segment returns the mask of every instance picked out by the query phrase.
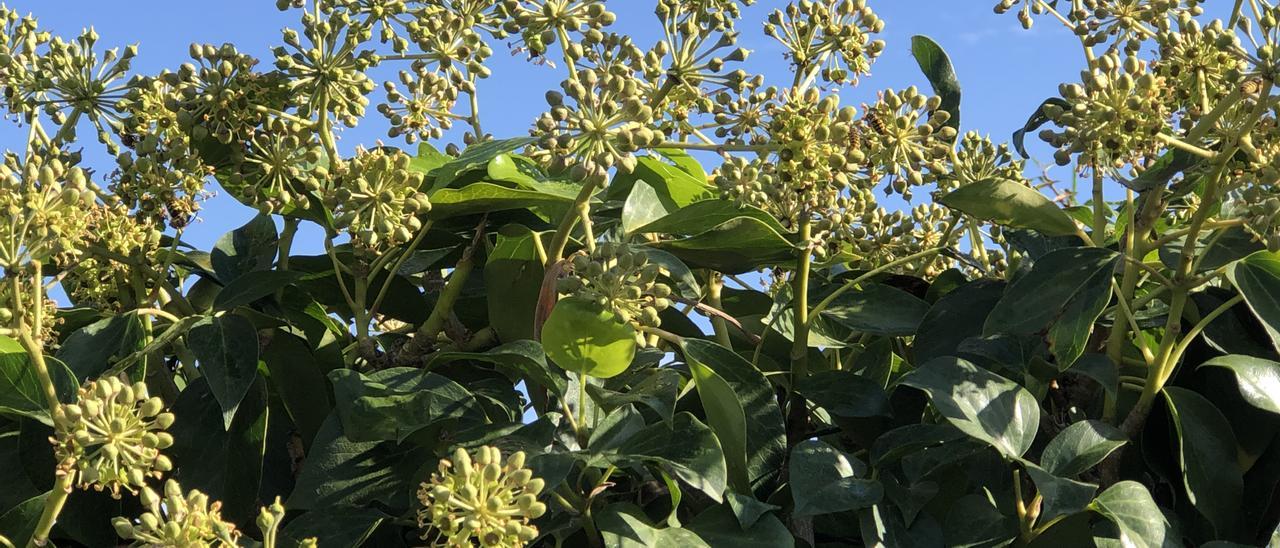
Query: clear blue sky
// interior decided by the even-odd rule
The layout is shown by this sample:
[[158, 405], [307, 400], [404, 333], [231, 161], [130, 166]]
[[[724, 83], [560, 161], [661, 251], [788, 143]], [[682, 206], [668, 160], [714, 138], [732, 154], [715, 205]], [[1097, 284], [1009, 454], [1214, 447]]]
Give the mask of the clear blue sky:
[[[962, 129], [982, 131], [997, 140], [1007, 140], [1044, 98], [1055, 94], [1058, 83], [1078, 80], [1082, 59], [1078, 42], [1051, 19], [1041, 18], [1032, 32], [1022, 30], [1013, 15], [997, 16], [991, 10], [996, 0], [868, 0], [886, 23], [887, 50], [858, 89], [843, 92], [844, 102], [855, 104], [870, 100], [877, 90], [914, 85], [929, 89], [910, 53], [910, 36], [920, 34], [930, 35], [950, 53], [964, 91], [962, 110]], [[104, 47], [137, 43], [141, 51], [133, 66], [139, 73], [154, 73], [186, 62], [189, 43], [235, 43], [245, 52], [259, 57], [267, 69], [271, 63], [270, 47], [280, 44], [280, 30], [296, 22], [297, 12], [278, 12], [270, 0], [220, 0], [214, 3], [185, 0], [0, 0], [22, 12], [32, 12], [40, 19], [41, 27], [71, 39], [84, 27], [95, 26]], [[543, 92], [556, 87], [562, 76], [560, 70], [529, 65], [495, 44], [494, 75], [481, 87], [481, 106], [486, 129], [500, 138], [525, 134], [531, 122], [544, 109]], [[784, 84], [791, 81], [779, 47], [762, 33], [759, 26], [768, 12], [787, 4], [778, 0], [761, 0], [744, 12], [742, 46], [753, 51], [749, 69], [765, 74], [772, 83]], [[189, 229], [184, 239], [206, 250], [224, 232], [248, 220], [254, 213], [223, 194], [207, 201], [201, 223]], [[613, 30], [634, 35], [642, 45], [654, 42], [659, 31], [650, 0], [614, 0], [608, 4], [619, 16]], [[339, 147], [345, 151], [385, 138], [386, 122], [370, 108], [371, 117], [357, 129], [345, 131]], [[0, 147], [20, 150], [26, 132], [9, 123], [0, 126]], [[84, 143], [89, 165], [104, 172], [112, 166], [94, 142]], [[1031, 148], [1035, 156], [1049, 161], [1048, 150], [1038, 145]], [[299, 245], [300, 252], [316, 252], [317, 242], [303, 235], [312, 245]], [[384, 68], [378, 79], [393, 77], [396, 67]], [[381, 88], [370, 97], [375, 105], [381, 100]], [[1064, 169], [1056, 169], [1058, 179], [1070, 178]]]

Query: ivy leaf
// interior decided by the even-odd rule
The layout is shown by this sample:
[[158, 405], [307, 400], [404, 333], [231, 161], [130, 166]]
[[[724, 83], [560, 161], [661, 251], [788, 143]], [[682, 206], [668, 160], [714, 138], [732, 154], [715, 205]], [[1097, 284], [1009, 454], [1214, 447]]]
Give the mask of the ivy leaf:
[[1239, 291], [1250, 308], [1263, 325], [1275, 348], [1280, 351], [1280, 253], [1265, 251], [1259, 251], [1232, 265], [1228, 270], [1228, 275], [1232, 283]]
[[821, 312], [821, 316], [855, 331], [874, 335], [891, 336], [909, 336], [915, 334], [929, 309], [928, 303], [903, 290], [883, 284], [867, 284], [862, 288], [845, 292], [832, 301], [830, 305]]
[[1079, 247], [1053, 251], [1036, 261], [1031, 271], [1016, 280], [989, 314], [983, 331], [987, 335], [1001, 334], [1034, 335], [1047, 331], [1047, 338], [1060, 370], [1066, 370], [1082, 354], [1094, 324], [1111, 298], [1113, 272], [1120, 255], [1110, 250], [1091, 247]]
[[[765, 482], [779, 471], [786, 453], [785, 427], [781, 410], [778, 406], [773, 386], [758, 369], [733, 351], [711, 342], [698, 339], [685, 339], [682, 352], [692, 371], [699, 395], [711, 426], [724, 446], [732, 477], [739, 471], [734, 468], [746, 464], [739, 481], [745, 476], [747, 484], [739, 486], [738, 492], [745, 495], [766, 486]], [[734, 455], [733, 451], [745, 451], [742, 456]], [[743, 430], [738, 429], [740, 419]]]
[[834, 513], [865, 508], [878, 503], [883, 497], [883, 487], [876, 480], [860, 478], [854, 467], [865, 469], [865, 465], [847, 454], [820, 440], [805, 440], [792, 450], [789, 465], [789, 476], [791, 480], [791, 491], [794, 502], [794, 516], [809, 516]]
[[818, 372], [799, 381], [796, 386], [796, 392], [818, 405], [834, 416], [851, 418], [884, 417], [892, 416], [888, 397], [885, 393], [882, 386], [875, 381], [846, 370], [831, 370]]
[[682, 376], [670, 367], [651, 370], [643, 379], [623, 391], [613, 391], [591, 384], [587, 385], [587, 393], [602, 408], [607, 412], [632, 404], [642, 404], [652, 409], [666, 421], [670, 421], [673, 416]]
[[659, 201], [666, 210], [674, 211], [703, 200], [712, 199], [715, 195], [715, 188], [708, 184], [705, 174], [699, 176], [693, 172], [702, 170], [693, 158], [687, 155], [666, 153], [662, 155], [673, 159], [675, 166], [655, 156], [638, 156], [636, 168], [630, 173], [618, 175], [610, 184], [605, 195], [611, 200], [622, 200], [633, 192], [634, 184], [642, 181], [654, 190]]
[[269, 269], [277, 251], [278, 235], [275, 224], [270, 216], [259, 214], [244, 225], [223, 235], [215, 244], [210, 257], [211, 265], [219, 280], [225, 284], [230, 282], [251, 271]]
[[539, 206], [564, 206], [572, 203], [573, 199], [562, 195], [499, 185], [487, 182], [476, 182], [457, 188], [441, 188], [432, 192], [429, 197], [432, 207], [427, 214], [432, 220], [442, 220], [467, 215], [519, 209], [527, 209]]
[[724, 452], [717, 437], [710, 428], [688, 413], [680, 413], [675, 416], [670, 423], [662, 422], [647, 426], [631, 435], [605, 459], [614, 462], [630, 462], [639, 461], [657, 464], [682, 481], [705, 494], [717, 502], [723, 500], [727, 482], [727, 472]]
[[1198, 164], [1203, 158], [1182, 149], [1173, 148], [1167, 151], [1135, 178], [1127, 181], [1120, 179], [1124, 185], [1137, 192], [1142, 192], [1156, 188], [1164, 187], [1176, 174], [1184, 171]]
[[1034, 481], [1038, 494], [1043, 497], [1043, 504], [1040, 518], [1046, 522], [1060, 516], [1074, 514], [1084, 510], [1089, 506], [1099, 486], [1093, 484], [1077, 481], [1057, 475], [1031, 463], [1023, 463], [1028, 475]]
[[456, 382], [440, 375], [409, 367], [397, 367], [378, 371], [365, 375], [350, 369], [335, 369], [328, 376], [333, 385], [337, 411], [349, 440], [356, 442], [391, 440], [399, 442], [421, 429], [444, 420], [458, 419], [471, 414], [482, 414], [471, 393]]
[[1165, 387], [1163, 392], [1177, 436], [1179, 462], [1183, 473], [1182, 478], [1190, 503], [1211, 522], [1220, 537], [1232, 534], [1238, 521], [1243, 494], [1243, 475], [1237, 463], [1237, 443], [1230, 423], [1211, 402], [1199, 394], [1187, 389], [1178, 387]]
[[534, 338], [534, 319], [545, 271], [543, 263], [539, 258], [537, 241], [538, 234], [522, 225], [512, 224], [499, 229], [494, 247], [488, 254], [483, 272], [485, 284], [489, 323], [502, 341], [512, 341]]
[[1034, 131], [1046, 123], [1050, 122], [1048, 115], [1044, 111], [1046, 106], [1053, 105], [1059, 106], [1065, 108], [1069, 108], [1070, 104], [1063, 99], [1054, 97], [1045, 100], [1033, 113], [1025, 123], [1023, 127], [1012, 134], [1012, 143], [1015, 149], [1024, 158], [1030, 158], [1024, 146], [1025, 135], [1030, 132]]
[[1197, 367], [1219, 367], [1227, 369], [1234, 375], [1241, 394], [1245, 400], [1255, 407], [1276, 414], [1280, 414], [1280, 364], [1269, 360], [1244, 355], [1228, 355], [1213, 358]]
[[605, 548], [711, 548], [692, 531], [678, 527], [671, 526], [663, 528], [657, 528], [650, 524], [640, 508], [625, 504], [615, 504], [600, 511], [596, 520]]
[[912, 53], [921, 69], [933, 87], [934, 93], [942, 99], [939, 109], [949, 113], [950, 117], [945, 125], [958, 131], [960, 126], [961, 89], [950, 58], [946, 53], [932, 38], [922, 35], [912, 36]]
[[141, 320], [136, 314], [124, 314], [102, 319], [75, 331], [62, 343], [56, 355], [58, 359], [66, 363], [78, 377], [87, 379], [97, 377], [110, 368], [113, 360], [123, 358], [142, 348], [143, 336]]
[[735, 219], [749, 218], [759, 222], [777, 233], [787, 233], [786, 229], [770, 214], [756, 207], [747, 205], [741, 206], [731, 201], [719, 199], [701, 201], [673, 211], [661, 218], [637, 228], [634, 232], [647, 233], [656, 233], [689, 236], [706, 232]]
[[[49, 413], [49, 406], [37, 373], [22, 345], [11, 338], [0, 336], [0, 413], [23, 416], [37, 420], [48, 426], [53, 426]], [[65, 402], [73, 399], [79, 384], [74, 375], [66, 365], [55, 359], [46, 357], [46, 364], [54, 381], [59, 400]]]
[[211, 390], [223, 411], [224, 427], [229, 427], [235, 414], [236, 409], [254, 381], [259, 361], [259, 351], [257, 331], [249, 320], [239, 315], [225, 314], [221, 316], [203, 318], [193, 325], [187, 335], [187, 345], [198, 361], [200, 370], [207, 379]]
[[972, 337], [981, 335], [983, 325], [995, 305], [1002, 298], [1005, 287], [1005, 283], [988, 280], [975, 280], [953, 290], [937, 300], [921, 320], [914, 343], [914, 352], [917, 363], [925, 363], [935, 358], [956, 354], [962, 342]]
[[749, 526], [742, 526], [738, 519], [726, 504], [709, 508], [694, 518], [687, 528], [695, 533], [710, 546], [733, 546], [737, 548], [787, 548], [795, 546], [795, 539], [785, 525], [776, 517], [772, 515], [761, 516]]
[[278, 330], [272, 336], [269, 343], [263, 351], [262, 360], [269, 372], [271, 384], [294, 425], [307, 446], [311, 443], [323, 422], [333, 408], [329, 395], [329, 384], [324, 374], [324, 365], [303, 338]]
[[12, 542], [26, 542], [20, 539], [26, 539], [33, 536], [44, 509], [45, 501], [50, 493], [46, 492], [28, 499], [0, 515], [0, 530]]
[[564, 370], [599, 378], [609, 378], [622, 373], [629, 367], [635, 355], [637, 346], [635, 331], [629, 324], [622, 322], [616, 313], [584, 298], [568, 297], [557, 302], [542, 328], [541, 341], [548, 357]]
[[966, 185], [939, 198], [939, 203], [977, 218], [1005, 226], [1032, 229], [1048, 236], [1065, 236], [1077, 234], [1078, 229], [1074, 220], [1055, 203], [1036, 190], [1017, 182], [1000, 179], [989, 179]]
[[415, 472], [425, 463], [435, 463], [435, 458], [430, 449], [410, 444], [397, 445], [393, 442], [355, 442], [344, 436], [341, 421], [335, 412], [323, 424], [297, 478], [295, 487], [286, 504], [289, 509], [308, 510], [337, 506], [361, 506], [374, 501], [394, 509], [407, 510], [416, 485], [414, 481]]
[[926, 392], [934, 406], [949, 422], [970, 436], [990, 444], [1008, 458], [1017, 459], [1029, 449], [1034, 440], [1039, 426], [1040, 410], [1034, 396], [1016, 383], [959, 358], [944, 357], [932, 360], [904, 376], [899, 382]]
[[285, 542], [280, 545], [295, 546], [308, 538], [323, 539], [327, 546], [338, 548], [357, 548], [364, 545], [377, 527], [388, 517], [376, 509], [353, 507], [330, 507], [311, 510], [289, 521], [280, 533]]
[[427, 369], [455, 361], [463, 360], [490, 363], [506, 373], [531, 380], [559, 395], [565, 394], [567, 381], [564, 376], [555, 372], [548, 366], [542, 346], [537, 342], [530, 340], [519, 340], [492, 348], [484, 352], [463, 352], [449, 351], [437, 352], [431, 355], [425, 367]]
[[[529, 136], [502, 140], [489, 140], [468, 147], [455, 158], [435, 168], [432, 172], [435, 178], [431, 185], [431, 190], [436, 190], [446, 188], [462, 174], [472, 170], [487, 166], [489, 162], [500, 155], [516, 150], [533, 143], [536, 139]], [[435, 201], [433, 196], [432, 200], [434, 209]]]
[[273, 294], [300, 279], [303, 275], [297, 272], [269, 270], [248, 272], [227, 284], [217, 295], [214, 301], [214, 310], [219, 311], [230, 310], [238, 306], [248, 305], [258, 300]]
[[1018, 529], [1015, 519], [1002, 513], [988, 491], [984, 487], [984, 492], [971, 494], [958, 498], [952, 505], [942, 525], [947, 547], [972, 548], [990, 546], [1007, 546], [1018, 535]]
[[753, 271], [764, 265], [772, 265], [794, 260], [795, 246], [788, 238], [765, 222], [749, 217], [739, 217], [721, 224], [705, 232], [685, 238], [661, 241], [653, 245], [669, 252], [692, 266], [709, 268], [731, 274]]
[[1122, 545], [1138, 548], [1173, 548], [1181, 545], [1175, 535], [1172, 527], [1152, 498], [1146, 487], [1137, 482], [1125, 480], [1117, 483], [1104, 491], [1089, 505], [1090, 509], [1114, 523], [1119, 529]]
[[1093, 420], [1084, 420], [1072, 424], [1060, 432], [1045, 448], [1041, 457], [1041, 465], [1047, 473], [1062, 477], [1074, 477], [1103, 461], [1107, 456], [1127, 442], [1127, 437], [1116, 428], [1104, 422]]
[[637, 181], [624, 202], [621, 220], [624, 233], [633, 234], [638, 228], [652, 223], [666, 216], [669, 212], [660, 199], [656, 191], [644, 181]]

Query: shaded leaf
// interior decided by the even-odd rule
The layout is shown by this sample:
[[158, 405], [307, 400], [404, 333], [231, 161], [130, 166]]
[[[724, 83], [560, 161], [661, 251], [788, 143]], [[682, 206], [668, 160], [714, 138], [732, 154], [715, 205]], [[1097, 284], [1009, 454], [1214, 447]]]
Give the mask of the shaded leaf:
[[970, 436], [989, 443], [1008, 458], [1018, 458], [1030, 448], [1039, 426], [1040, 411], [1034, 396], [1014, 382], [958, 358], [942, 357], [931, 361], [904, 376], [899, 382], [926, 392], [935, 408], [956, 427]]
[[275, 224], [270, 216], [259, 214], [243, 226], [225, 234], [215, 243], [210, 256], [211, 265], [219, 280], [226, 284], [250, 271], [268, 269], [277, 252], [278, 236]]
[[1060, 516], [1074, 514], [1085, 510], [1092, 501], [1097, 490], [1098, 486], [1093, 484], [1077, 481], [1051, 473], [1031, 463], [1024, 463], [1028, 475], [1035, 483], [1037, 492], [1043, 499], [1040, 519], [1046, 522]]
[[280, 533], [285, 546], [293, 546], [308, 538], [314, 538], [336, 548], [357, 548], [363, 545], [377, 527], [386, 517], [383, 513], [373, 509], [353, 507], [332, 507], [311, 510], [294, 519], [290, 520]]
[[1122, 543], [1137, 548], [1172, 548], [1181, 545], [1173, 533], [1172, 527], [1152, 498], [1146, 487], [1136, 481], [1121, 481], [1102, 492], [1090, 505], [1090, 509], [1116, 524], [1120, 531]]
[[470, 392], [457, 383], [443, 376], [409, 367], [400, 367], [376, 371], [367, 375], [348, 369], [336, 369], [328, 375], [333, 384], [336, 407], [347, 438], [355, 442], [387, 440], [401, 441], [418, 430], [441, 421], [460, 418], [472, 413], [481, 413]]
[[425, 367], [429, 369], [443, 364], [461, 360], [485, 362], [492, 364], [504, 372], [531, 380], [559, 395], [565, 394], [567, 381], [564, 376], [551, 370], [547, 363], [541, 344], [531, 340], [520, 340], [492, 348], [483, 352], [466, 352], [448, 351], [438, 352], [431, 355]]
[[211, 390], [223, 411], [224, 425], [229, 426], [235, 413], [236, 408], [254, 381], [258, 365], [259, 346], [257, 332], [252, 323], [242, 316], [227, 314], [221, 316], [203, 318], [193, 325], [187, 335], [187, 345], [198, 361], [200, 371], [208, 381]]
[[[46, 425], [53, 426], [49, 413], [49, 407], [39, 375], [21, 344], [10, 338], [0, 335], [0, 413], [23, 416], [37, 420]], [[75, 376], [66, 365], [55, 359], [46, 357], [46, 364], [54, 381], [59, 401], [68, 402], [73, 400], [79, 385]]]
[[623, 391], [613, 391], [592, 384], [587, 386], [587, 393], [606, 412], [631, 404], [642, 404], [652, 409], [665, 420], [670, 421], [673, 415], [682, 377], [677, 371], [666, 367], [653, 370], [641, 380]]
[[948, 207], [981, 219], [1005, 226], [1031, 229], [1050, 236], [1063, 236], [1076, 234], [1078, 229], [1074, 220], [1055, 203], [1036, 190], [1017, 182], [1001, 179], [989, 179], [965, 185], [939, 198], [938, 202]]
[[171, 455], [176, 469], [174, 476], [187, 489], [198, 489], [224, 504], [223, 514], [234, 521], [243, 523], [256, 518], [258, 493], [262, 478], [269, 415], [265, 382], [256, 381], [236, 409], [229, 426], [224, 427], [224, 413], [208, 384], [202, 377], [183, 390], [173, 408], [176, 420], [171, 430], [175, 444], [165, 453]]
[[875, 381], [846, 370], [831, 370], [816, 373], [800, 380], [795, 387], [797, 392], [824, 409], [833, 416], [855, 418], [891, 416], [890, 402], [881, 385]]
[[875, 480], [858, 478], [854, 467], [866, 467], [861, 463], [854, 464], [855, 459], [825, 442], [814, 440], [803, 441], [793, 449], [789, 463], [789, 474], [795, 515], [800, 516], [818, 515], [866, 508], [879, 502], [883, 496], [883, 487]]
[[1261, 251], [1249, 256], [1228, 268], [1228, 275], [1233, 285], [1240, 291], [1249, 307], [1261, 322], [1276, 349], [1280, 351], [1280, 253]]
[[832, 301], [828, 307], [821, 312], [822, 316], [855, 331], [876, 335], [891, 336], [907, 336], [915, 334], [930, 307], [926, 302], [905, 291], [883, 284], [868, 284], [861, 288], [845, 292]]
[[710, 546], [733, 546], [737, 548], [786, 548], [794, 546], [794, 537], [776, 516], [768, 515], [762, 516], [751, 525], [743, 528], [730, 508], [722, 505], [710, 508], [695, 517], [687, 527]]
[[435, 462], [429, 450], [411, 445], [398, 445], [393, 442], [354, 442], [343, 435], [341, 422], [336, 413], [326, 419], [298, 476], [295, 488], [288, 500], [287, 507], [291, 509], [314, 509], [335, 506], [361, 506], [369, 502], [377, 501], [395, 508], [407, 509], [415, 486], [413, 479], [414, 473], [424, 463]]
[[950, 59], [944, 50], [931, 37], [920, 35], [912, 36], [912, 53], [921, 69], [933, 87], [934, 93], [942, 99], [939, 109], [950, 114], [950, 117], [945, 125], [958, 131], [960, 126], [961, 89]]
[[1237, 523], [1243, 494], [1243, 477], [1236, 460], [1237, 445], [1230, 423], [1213, 404], [1198, 393], [1179, 387], [1165, 387], [1163, 392], [1177, 434], [1179, 459], [1183, 474], [1182, 480], [1191, 504], [1212, 523], [1220, 536], [1231, 535]]
[[1012, 134], [1012, 143], [1015, 149], [1024, 158], [1030, 158], [1024, 146], [1025, 135], [1030, 132], [1034, 131], [1046, 123], [1050, 122], [1050, 119], [1044, 111], [1045, 107], [1049, 105], [1054, 105], [1065, 108], [1070, 108], [1070, 104], [1063, 99], [1054, 97], [1045, 100], [1033, 113], [1026, 122], [1023, 127]]
[[72, 333], [61, 345], [56, 356], [75, 372], [78, 377], [87, 379], [96, 377], [109, 369], [114, 361], [125, 357], [142, 348], [143, 344], [143, 334], [141, 320], [136, 314], [125, 314], [99, 320]]
[[686, 412], [676, 415], [670, 423], [662, 422], [647, 426], [632, 435], [606, 459], [616, 462], [640, 461], [657, 464], [682, 481], [717, 501], [722, 500], [727, 485], [727, 472], [724, 453], [719, 441], [711, 429]]
[[301, 278], [302, 274], [297, 272], [269, 270], [248, 272], [229, 283], [219, 292], [214, 301], [214, 309], [219, 311], [232, 309], [238, 306], [246, 305], [273, 294]]
[[1127, 437], [1119, 430], [1104, 422], [1093, 420], [1075, 422], [1061, 431], [1045, 448], [1041, 457], [1041, 465], [1047, 473], [1063, 477], [1074, 477], [1103, 461], [1107, 456], [1127, 442]]

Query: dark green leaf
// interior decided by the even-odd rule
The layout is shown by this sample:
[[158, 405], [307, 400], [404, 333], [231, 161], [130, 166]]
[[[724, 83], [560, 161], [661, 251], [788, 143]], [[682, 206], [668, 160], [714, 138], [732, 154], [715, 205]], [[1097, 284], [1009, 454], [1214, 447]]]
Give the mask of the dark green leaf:
[[270, 216], [260, 214], [243, 226], [223, 235], [215, 244], [210, 257], [212, 267], [221, 282], [229, 283], [247, 272], [269, 268], [277, 251], [278, 235], [275, 224]]
[[1243, 296], [1247, 304], [1264, 326], [1275, 348], [1280, 351], [1280, 253], [1261, 251], [1249, 256], [1231, 266], [1227, 272], [1231, 281]]
[[1183, 474], [1183, 481], [1190, 503], [1212, 523], [1220, 536], [1232, 535], [1238, 521], [1243, 489], [1242, 473], [1237, 463], [1237, 443], [1231, 425], [1214, 405], [1198, 393], [1179, 387], [1165, 387], [1163, 391], [1177, 435], [1179, 459]]
[[771, 515], [762, 516], [750, 526], [743, 528], [729, 507], [722, 505], [710, 508], [694, 518], [687, 528], [695, 533], [710, 546], [732, 546], [736, 548], [786, 548], [794, 546], [794, 537], [778, 518]]
[[1100, 421], [1086, 420], [1074, 423], [1063, 430], [1045, 447], [1041, 459], [1041, 465], [1047, 473], [1062, 477], [1073, 477], [1091, 468], [1101, 462], [1111, 453], [1127, 442], [1127, 437], [1115, 427]]
[[331, 546], [337, 548], [357, 548], [363, 545], [377, 527], [386, 517], [383, 513], [373, 509], [353, 507], [332, 507], [311, 510], [288, 522], [280, 533], [282, 539], [286, 541], [282, 546], [297, 546], [301, 541], [311, 538], [323, 542], [326, 547]]
[[608, 412], [629, 404], [642, 404], [652, 409], [665, 420], [670, 421], [673, 415], [682, 377], [674, 369], [660, 368], [653, 370], [641, 380], [624, 391], [613, 391], [593, 385], [587, 386], [587, 393], [601, 408]]
[[615, 462], [628, 462], [639, 461], [657, 464], [682, 481], [717, 501], [722, 500], [727, 480], [725, 455], [718, 439], [712, 430], [688, 413], [681, 413], [676, 415], [670, 423], [662, 422], [648, 426], [630, 436], [606, 459]]
[[[683, 355], [693, 371], [702, 402], [712, 428], [720, 438], [733, 474], [734, 463], [745, 461], [749, 489], [754, 490], [763, 487], [766, 480], [777, 474], [785, 457], [785, 426], [772, 384], [749, 362], [730, 350], [709, 341], [686, 338], [682, 347]], [[745, 438], [739, 441], [733, 432], [740, 412], [745, 424]], [[730, 454], [730, 447], [746, 449], [745, 460]], [[722, 417], [728, 424], [722, 429], [712, 417], [712, 409], [717, 409], [717, 417]], [[710, 379], [719, 378], [724, 385]], [[751, 492], [738, 491], [743, 495]]]
[[1208, 366], [1225, 368], [1235, 376], [1241, 395], [1253, 406], [1272, 413], [1280, 414], [1280, 363], [1249, 356], [1235, 355], [1214, 357], [1198, 367]]
[[1122, 481], [1107, 489], [1090, 504], [1090, 509], [1116, 524], [1120, 531], [1121, 539], [1125, 546], [1132, 546], [1136, 548], [1172, 548], [1182, 545], [1175, 536], [1172, 527], [1152, 498], [1146, 487], [1136, 481]]
[[703, 540], [691, 531], [678, 527], [657, 528], [649, 523], [642, 510], [637, 507], [618, 508], [619, 504], [602, 509], [595, 521], [603, 539], [605, 548], [710, 548]]
[[741, 206], [731, 201], [717, 199], [701, 201], [671, 212], [667, 215], [635, 230], [642, 233], [656, 233], [689, 236], [700, 234], [733, 220], [745, 218], [757, 221], [780, 234], [786, 234], [786, 230], [773, 216], [762, 210], [752, 206]]
[[887, 336], [904, 336], [915, 335], [930, 306], [924, 301], [900, 289], [881, 284], [867, 284], [860, 289], [845, 292], [832, 301], [828, 307], [821, 312], [822, 316], [853, 330], [863, 333]]
[[1001, 298], [1005, 287], [1003, 283], [986, 280], [978, 280], [966, 284], [946, 294], [935, 302], [921, 321], [914, 343], [915, 363], [924, 363], [939, 357], [956, 354], [959, 346], [965, 339], [982, 334], [982, 327], [992, 309]]
[[329, 397], [329, 386], [325, 376], [325, 368], [304, 340], [294, 335], [277, 331], [263, 351], [262, 359], [269, 373], [271, 383], [303, 440], [307, 445], [311, 443], [324, 420], [332, 410], [333, 405]]
[[495, 347], [484, 352], [438, 352], [431, 355], [426, 367], [427, 369], [447, 363], [462, 360], [490, 363], [507, 373], [531, 380], [557, 394], [563, 395], [566, 391], [566, 380], [564, 376], [549, 368], [541, 344], [530, 340], [520, 340]]
[[297, 478], [296, 486], [286, 505], [291, 509], [307, 510], [336, 506], [359, 506], [375, 501], [393, 508], [407, 509], [415, 487], [414, 472], [426, 463], [435, 462], [428, 450], [407, 444], [399, 446], [393, 442], [354, 442], [343, 435], [341, 423], [336, 413], [328, 418], [322, 426]]
[[883, 488], [878, 481], [856, 477], [855, 467], [866, 467], [861, 463], [854, 464], [856, 459], [824, 442], [816, 440], [806, 440], [792, 450], [789, 466], [790, 487], [794, 504], [794, 516], [809, 516], [855, 510], [868, 507], [879, 502], [883, 496]]
[[1014, 147], [1023, 158], [1029, 158], [1024, 145], [1025, 134], [1034, 131], [1046, 123], [1050, 122], [1048, 115], [1044, 111], [1045, 107], [1049, 105], [1054, 105], [1069, 109], [1071, 105], [1061, 98], [1055, 98], [1046, 99], [1032, 114], [1022, 128], [1014, 132], [1012, 136], [1012, 142]]
[[904, 376], [899, 382], [927, 392], [935, 408], [956, 427], [970, 436], [989, 443], [1008, 458], [1019, 458], [1030, 448], [1039, 426], [1040, 410], [1034, 396], [1017, 384], [1005, 378], [978, 367], [967, 361], [952, 357], [936, 358]]
[[96, 377], [109, 369], [113, 361], [123, 358], [142, 348], [143, 335], [141, 321], [136, 314], [124, 314], [103, 319], [75, 331], [63, 342], [56, 356], [70, 367], [78, 377], [87, 379]]
[[1037, 492], [1043, 499], [1040, 519], [1046, 522], [1060, 516], [1074, 514], [1085, 510], [1091, 502], [1097, 490], [1097, 485], [1077, 481], [1051, 473], [1031, 463], [1025, 463], [1025, 468], [1029, 477], [1035, 482]]
[[1047, 254], [1035, 263], [1031, 271], [1016, 280], [988, 316], [983, 333], [990, 335], [999, 333], [1033, 335], [1048, 331], [1047, 338], [1060, 370], [1065, 370], [1082, 354], [1095, 322], [1110, 299], [1114, 268], [1119, 255], [1108, 249], [1088, 247], [1062, 249]]
[[938, 199], [939, 203], [981, 219], [1005, 226], [1031, 229], [1050, 236], [1063, 236], [1076, 234], [1078, 230], [1074, 220], [1056, 204], [1039, 192], [1021, 183], [1002, 179], [989, 179], [966, 185]]
[[795, 248], [791, 241], [768, 223], [749, 217], [737, 217], [704, 232], [685, 238], [662, 241], [654, 245], [671, 253], [692, 266], [711, 268], [726, 273], [740, 273], [756, 270], [762, 266], [794, 260]]
[[1120, 180], [1129, 188], [1137, 192], [1142, 192], [1156, 188], [1163, 188], [1177, 174], [1194, 166], [1200, 162], [1202, 158], [1182, 149], [1171, 148], [1153, 163], [1145, 168], [1141, 174], [1129, 181]]
[[270, 270], [262, 271], [248, 272], [229, 283], [220, 291], [214, 301], [214, 309], [219, 311], [230, 310], [238, 306], [250, 304], [257, 300], [273, 294], [286, 286], [295, 282], [302, 276], [299, 272]]
[[187, 337], [187, 345], [198, 361], [200, 370], [208, 381], [211, 391], [223, 410], [224, 425], [230, 426], [236, 408], [255, 380], [259, 357], [259, 346], [257, 333], [252, 323], [244, 317], [232, 314], [226, 314], [202, 319], [192, 326]]
[[535, 239], [538, 235], [522, 225], [508, 225], [499, 230], [494, 248], [489, 254], [484, 269], [484, 276], [489, 322], [502, 341], [514, 341], [534, 338], [533, 324], [544, 275], [544, 267], [539, 257]]
[[46, 499], [50, 493], [45, 493], [28, 499], [0, 515], [0, 535], [2, 535], [16, 546], [21, 545], [34, 534], [43, 511]]
[[879, 383], [850, 371], [838, 370], [831, 370], [816, 373], [799, 381], [796, 386], [796, 391], [834, 416], [851, 418], [886, 417], [891, 415], [889, 400], [882, 387]]
[[[38, 420], [46, 425], [53, 425], [49, 413], [49, 405], [37, 372], [21, 344], [10, 338], [0, 335], [0, 414], [14, 414]], [[59, 400], [65, 402], [73, 400], [79, 384], [74, 375], [66, 365], [55, 359], [46, 357], [46, 362], [55, 383]]]
[[457, 383], [443, 376], [410, 367], [400, 367], [376, 371], [367, 375], [348, 369], [336, 369], [328, 374], [333, 385], [336, 407], [347, 438], [354, 442], [389, 440], [400, 442], [418, 430], [441, 421], [461, 418], [469, 414], [480, 413], [471, 393]]
[[961, 89], [950, 59], [944, 50], [930, 37], [921, 35], [912, 36], [912, 52], [921, 69], [933, 87], [934, 93], [943, 100], [938, 110], [951, 114], [945, 126], [959, 130], [960, 122]]
[[943, 525], [944, 534], [947, 547], [970, 548], [1007, 545], [1018, 533], [1017, 520], [1003, 514], [988, 494], [975, 494], [960, 497], [952, 504]]
[[224, 504], [223, 514], [237, 522], [243, 523], [258, 517], [257, 499], [263, 472], [263, 461], [269, 417], [265, 384], [259, 379], [237, 407], [229, 427], [224, 427], [224, 412], [204, 379], [198, 379], [182, 392], [173, 407], [176, 420], [171, 430], [175, 445], [168, 451], [176, 467], [175, 478], [187, 489], [198, 489]]

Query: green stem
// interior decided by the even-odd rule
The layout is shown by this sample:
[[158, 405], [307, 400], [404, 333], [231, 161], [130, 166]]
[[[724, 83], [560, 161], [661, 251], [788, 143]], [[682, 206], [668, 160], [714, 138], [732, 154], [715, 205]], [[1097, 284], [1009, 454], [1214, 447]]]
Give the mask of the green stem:
[[424, 350], [432, 344], [443, 328], [474, 267], [474, 260], [468, 252], [457, 263], [429, 316], [414, 336], [413, 348], [417, 350]]
[[570, 210], [565, 214], [557, 228], [556, 233], [549, 248], [546, 266], [550, 266], [563, 258], [571, 233], [579, 218], [585, 217], [584, 211], [588, 211], [590, 200], [595, 192], [595, 183], [590, 178], [583, 182], [583, 186], [576, 198]]
[[[720, 273], [713, 271], [708, 271], [707, 292], [707, 301], [710, 306], [718, 310], [723, 310], [721, 295], [723, 287], [723, 278]], [[732, 348], [732, 344], [727, 323], [724, 318], [717, 315], [711, 315], [711, 321], [716, 338], [718, 343], [727, 348]]]

